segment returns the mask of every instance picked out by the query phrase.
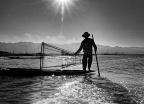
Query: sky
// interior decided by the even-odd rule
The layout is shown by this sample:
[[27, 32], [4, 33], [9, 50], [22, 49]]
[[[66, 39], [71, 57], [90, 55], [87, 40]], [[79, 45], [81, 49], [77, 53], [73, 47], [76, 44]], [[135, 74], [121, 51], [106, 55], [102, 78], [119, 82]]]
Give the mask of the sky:
[[5, 0], [0, 0], [0, 42], [32, 42], [39, 43], [44, 42], [49, 43], [68, 44], [80, 42], [83, 40], [82, 35], [86, 31], [94, 35], [95, 43], [101, 45], [113, 46], [130, 47], [134, 46], [137, 47], [144, 47], [144, 5], [144, 0], [62, 0]]

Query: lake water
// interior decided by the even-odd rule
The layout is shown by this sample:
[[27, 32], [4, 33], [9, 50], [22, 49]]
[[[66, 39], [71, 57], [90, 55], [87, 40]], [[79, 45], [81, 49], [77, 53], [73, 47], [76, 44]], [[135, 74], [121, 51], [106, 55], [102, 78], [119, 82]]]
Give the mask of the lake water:
[[[144, 55], [98, 55], [99, 67], [100, 67], [101, 77], [98, 77], [97, 73], [97, 68], [94, 56], [93, 59], [92, 70], [96, 70], [96, 72], [91, 73], [87, 74], [70, 76], [53, 76], [55, 75], [47, 76], [24, 77], [17, 76], [17, 77], [4, 76], [0, 76], [0, 104], [144, 104]], [[24, 67], [39, 68], [39, 60], [34, 59], [30, 60], [20, 60], [14, 59], [0, 58], [0, 67]], [[68, 69], [78, 70], [82, 69], [81, 65], [71, 67], [66, 68]]]

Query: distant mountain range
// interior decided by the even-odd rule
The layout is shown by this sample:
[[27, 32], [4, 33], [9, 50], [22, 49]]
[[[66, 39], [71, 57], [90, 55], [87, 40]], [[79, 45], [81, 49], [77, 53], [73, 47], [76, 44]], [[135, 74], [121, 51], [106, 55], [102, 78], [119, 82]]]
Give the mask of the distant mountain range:
[[[41, 43], [24, 42], [12, 43], [4, 43], [0, 42], [0, 51], [2, 51], [14, 53], [37, 53], [41, 51]], [[98, 49], [98, 52], [96, 53], [105, 54], [124, 54], [122, 53], [127, 54], [144, 54], [144, 47], [117, 47], [119, 46], [114, 47], [99, 45], [97, 45]], [[71, 44], [50, 44], [67, 50], [74, 52], [79, 48], [80, 44], [81, 43], [75, 43]]]

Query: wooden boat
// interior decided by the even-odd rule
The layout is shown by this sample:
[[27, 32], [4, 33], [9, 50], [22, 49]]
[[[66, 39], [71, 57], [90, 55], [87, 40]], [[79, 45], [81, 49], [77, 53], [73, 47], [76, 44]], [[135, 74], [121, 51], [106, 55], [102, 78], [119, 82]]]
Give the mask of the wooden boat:
[[95, 71], [90, 71], [76, 70], [45, 70], [35, 69], [31, 69], [17, 68], [5, 68], [4, 70], [4, 68], [0, 70], [0, 75], [9, 76], [38, 76], [53, 75], [78, 75], [88, 73], [93, 72]]

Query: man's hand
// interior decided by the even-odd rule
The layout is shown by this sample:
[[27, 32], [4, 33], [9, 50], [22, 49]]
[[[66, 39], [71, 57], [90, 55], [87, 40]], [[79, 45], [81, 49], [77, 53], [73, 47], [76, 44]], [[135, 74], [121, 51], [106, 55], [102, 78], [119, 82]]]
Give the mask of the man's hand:
[[74, 55], [77, 55], [77, 52], [75, 52]]
[[97, 50], [97, 48], [95, 51], [96, 54]]

